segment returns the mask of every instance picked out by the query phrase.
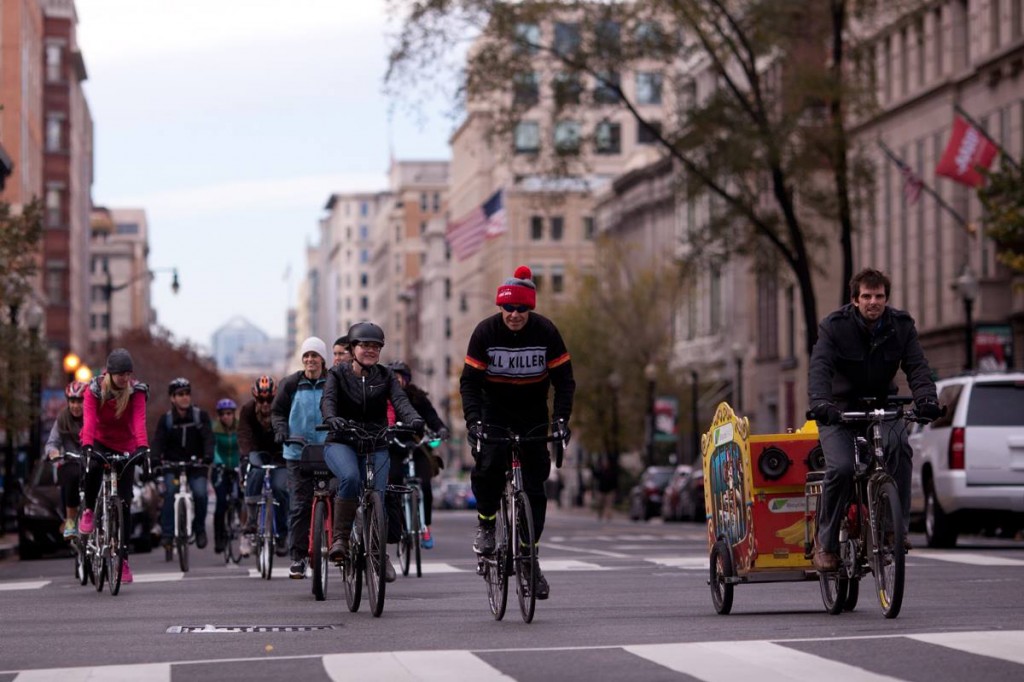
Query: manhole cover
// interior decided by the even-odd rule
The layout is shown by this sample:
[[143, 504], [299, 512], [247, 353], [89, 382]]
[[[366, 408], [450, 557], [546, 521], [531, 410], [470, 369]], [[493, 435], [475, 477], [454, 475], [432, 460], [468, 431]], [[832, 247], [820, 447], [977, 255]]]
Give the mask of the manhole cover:
[[280, 632], [302, 632], [332, 630], [341, 626], [327, 625], [221, 625], [208, 624], [204, 625], [186, 625], [172, 626], [167, 629], [167, 634], [207, 634], [230, 633], [257, 633]]

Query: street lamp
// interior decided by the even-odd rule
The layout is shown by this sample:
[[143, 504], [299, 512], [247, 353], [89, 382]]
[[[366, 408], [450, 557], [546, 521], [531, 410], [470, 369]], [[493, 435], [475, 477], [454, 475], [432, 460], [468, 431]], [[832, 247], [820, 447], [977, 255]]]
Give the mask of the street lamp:
[[69, 383], [75, 380], [75, 376], [76, 372], [82, 364], [80, 357], [76, 353], [70, 352], [63, 358], [63, 369]]
[[960, 274], [953, 283], [952, 287], [960, 296], [963, 302], [965, 318], [965, 362], [964, 367], [966, 371], [974, 370], [974, 353], [973, 304], [979, 293], [979, 283], [969, 263], [965, 262]]
[[41, 432], [39, 420], [41, 411], [41, 386], [42, 378], [40, 362], [36, 356], [39, 351], [39, 332], [43, 322], [44, 312], [37, 302], [32, 299], [25, 313], [25, 321], [30, 333], [30, 351], [29, 356], [30, 368], [29, 416], [30, 434], [30, 445], [29, 456], [33, 459], [41, 453]]
[[746, 349], [746, 345], [739, 342], [735, 342], [732, 347], [732, 352], [735, 363], [735, 409], [738, 414], [742, 414], [743, 410], [743, 360]]
[[657, 367], [653, 362], [649, 362], [644, 368], [643, 372], [647, 383], [647, 413], [646, 444], [647, 466], [653, 466], [655, 457], [655, 397], [657, 373]]
[[608, 453], [611, 460], [617, 464], [617, 462], [620, 452], [619, 429], [619, 394], [622, 384], [622, 376], [616, 371], [612, 371], [608, 377], [607, 381], [611, 392], [611, 433], [611, 452]]
[[126, 288], [147, 275], [152, 280], [157, 272], [172, 272], [171, 292], [176, 295], [180, 289], [180, 285], [176, 267], [168, 268], [155, 268], [146, 270], [117, 285], [113, 285], [108, 263], [104, 262], [104, 272], [106, 281], [104, 286], [106, 305], [106, 351], [108, 355], [112, 349], [112, 293]]

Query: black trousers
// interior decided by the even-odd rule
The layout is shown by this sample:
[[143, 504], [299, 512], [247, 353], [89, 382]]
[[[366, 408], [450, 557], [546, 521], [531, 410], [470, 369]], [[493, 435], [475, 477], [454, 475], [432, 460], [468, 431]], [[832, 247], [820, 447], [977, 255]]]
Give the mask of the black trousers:
[[[500, 500], [505, 484], [505, 475], [509, 465], [508, 445], [484, 445], [478, 454], [474, 448], [475, 465], [471, 473], [471, 481], [472, 489], [477, 501], [477, 513], [484, 518], [494, 516], [499, 510]], [[531, 443], [523, 446], [520, 455], [520, 460], [524, 489], [529, 499], [534, 523], [535, 542], [541, 538], [545, 524], [547, 499], [544, 484], [550, 474], [551, 462], [549, 451], [545, 443]]]
[[308, 557], [310, 519], [314, 488], [314, 480], [310, 469], [298, 461], [286, 460], [289, 477], [289, 483], [290, 503], [288, 525], [290, 537], [291, 557], [293, 561]]

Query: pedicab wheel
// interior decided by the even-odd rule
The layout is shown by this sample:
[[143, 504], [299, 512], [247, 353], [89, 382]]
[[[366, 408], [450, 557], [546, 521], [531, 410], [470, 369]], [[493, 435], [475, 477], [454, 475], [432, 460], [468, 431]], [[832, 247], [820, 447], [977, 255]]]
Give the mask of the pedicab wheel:
[[713, 604], [717, 613], [721, 615], [726, 615], [730, 613], [733, 601], [733, 595], [734, 585], [725, 580], [734, 576], [734, 570], [731, 552], [727, 543], [723, 540], [719, 540], [713, 544], [710, 556], [710, 569], [709, 582], [711, 590]]

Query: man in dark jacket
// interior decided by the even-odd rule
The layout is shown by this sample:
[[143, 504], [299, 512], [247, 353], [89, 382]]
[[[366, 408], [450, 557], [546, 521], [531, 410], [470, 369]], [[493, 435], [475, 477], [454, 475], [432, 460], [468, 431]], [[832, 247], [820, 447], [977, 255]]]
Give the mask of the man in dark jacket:
[[272, 377], [264, 374], [255, 380], [251, 390], [253, 399], [243, 405], [240, 410], [238, 432], [239, 453], [243, 463], [243, 468], [248, 468], [245, 477], [245, 490], [247, 511], [245, 532], [240, 542], [240, 550], [243, 555], [251, 553], [251, 542], [249, 535], [257, 532], [257, 507], [262, 491], [264, 472], [257, 467], [263, 464], [275, 464], [282, 467], [271, 472], [271, 485], [277, 505], [274, 510], [276, 525], [279, 530], [277, 552], [280, 556], [287, 552], [287, 521], [289, 505], [288, 475], [281, 445], [276, 442], [271, 417], [271, 405], [276, 393], [276, 384]]
[[[536, 428], [549, 422], [548, 397], [550, 387], [554, 387], [553, 414], [561, 440], [568, 440], [568, 422], [572, 408], [575, 385], [569, 353], [559, 332], [551, 320], [533, 312], [536, 301], [536, 290], [529, 267], [521, 266], [497, 290], [496, 303], [502, 310], [478, 323], [470, 339], [460, 383], [460, 389], [470, 442], [474, 444], [484, 424], [504, 426], [522, 435], [538, 435]], [[495, 520], [504, 486], [508, 446], [484, 444], [479, 453], [473, 448], [475, 463], [471, 476], [472, 488], [477, 500], [478, 527], [473, 549], [479, 554], [492, 554], [495, 546]], [[544, 484], [550, 472], [551, 462], [548, 448], [539, 442], [523, 445], [521, 456], [521, 470], [533, 517], [535, 547], [543, 532], [547, 501]], [[549, 598], [549, 586], [537, 563], [536, 590], [538, 599]]]
[[[903, 369], [914, 398], [918, 415], [928, 419], [935, 419], [940, 413], [930, 369], [919, 342], [914, 320], [907, 312], [886, 306], [892, 285], [884, 274], [874, 269], [864, 269], [850, 281], [851, 302], [832, 313], [821, 322], [810, 362], [808, 383], [810, 414], [818, 423], [821, 444], [826, 462], [813, 563], [819, 571], [836, 571], [839, 527], [849, 503], [854, 472], [854, 440], [858, 430], [839, 421], [841, 411], [862, 409], [865, 398], [883, 402], [890, 393], [896, 372]], [[884, 429], [886, 458], [899, 490], [905, 525], [909, 521], [911, 454], [905, 428]]]
[[[180, 376], [169, 383], [168, 392], [173, 407], [158, 422], [152, 444], [152, 453], [157, 459], [166, 463], [187, 462], [193, 458], [199, 460], [189, 473], [189, 486], [192, 492], [194, 503], [193, 531], [196, 539], [196, 546], [201, 549], [208, 543], [205, 529], [208, 495], [207, 489], [208, 469], [213, 460], [214, 448], [214, 439], [211, 420], [207, 413], [192, 404], [190, 381]], [[176, 472], [168, 470], [165, 474], [165, 488], [163, 508], [161, 514], [162, 542], [166, 550], [172, 545], [174, 533], [174, 496], [177, 491]]]

